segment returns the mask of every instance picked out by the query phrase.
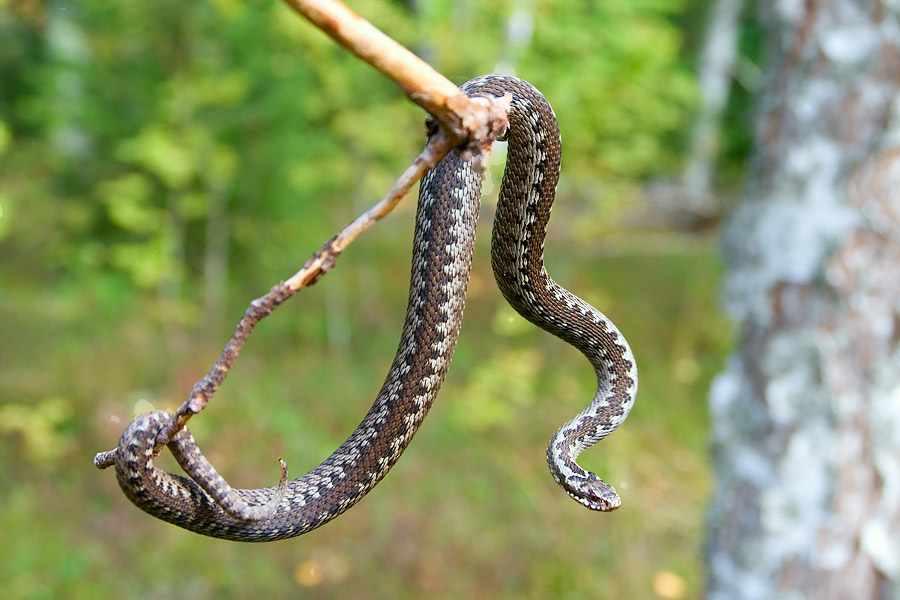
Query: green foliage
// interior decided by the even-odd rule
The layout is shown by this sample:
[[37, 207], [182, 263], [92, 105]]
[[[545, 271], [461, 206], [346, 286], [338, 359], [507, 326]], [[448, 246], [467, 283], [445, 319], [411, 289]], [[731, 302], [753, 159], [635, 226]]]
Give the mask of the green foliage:
[[[0, 425], [0, 527], [9, 541], [0, 551], [4, 598], [246, 597], [256, 593], [334, 597], [648, 597], [650, 576], [664, 568], [680, 574], [694, 593], [702, 586], [698, 559], [684, 550], [698, 543], [706, 485], [704, 396], [730, 335], [715, 313], [713, 291], [719, 268], [707, 244], [661, 246], [641, 232], [597, 238], [617, 228], [639, 191], [637, 182], [675, 173], [683, 157], [682, 138], [695, 96], [678, 25], [686, 0], [535, 1], [532, 38], [507, 34], [520, 3], [359, 0], [352, 7], [459, 83], [502, 66], [538, 85], [556, 108], [564, 135], [564, 173], [548, 246], [553, 275], [607, 311], [629, 336], [641, 362], [641, 397], [628, 426], [585, 459], [618, 483], [629, 507], [610, 517], [591, 514], [567, 500], [547, 475], [542, 456], [548, 437], [591, 396], [591, 373], [579, 356], [513, 315], [493, 289], [482, 232], [462, 340], [439, 404], [401, 464], [369, 498], [333, 524], [298, 540], [266, 546], [222, 544], [146, 519], [123, 499], [112, 475], [89, 466], [92, 453], [112, 446], [134, 410], [176, 406], [212, 362], [247, 302], [290, 274], [340, 226], [378, 198], [424, 143], [423, 115], [397, 89], [280, 4], [269, 0], [141, 3], [86, 0], [60, 5], [0, 1], [0, 321]], [[267, 485], [277, 476], [273, 457], [285, 455], [294, 475], [314, 465], [343, 440], [373, 398], [396, 342], [405, 303], [413, 201], [409, 201], [344, 255], [336, 271], [259, 326], [215, 402], [192, 426], [213, 460], [238, 485]]]
[[[690, 73], [680, 65], [681, 33], [667, 18], [683, 8], [683, 2], [659, 2], [655, 0], [632, 2], [576, 3], [559, 0], [542, 7], [537, 22], [554, 21], [559, 26], [536, 29], [534, 44], [523, 59], [522, 72], [535, 72], [535, 78], [548, 81], [543, 92], [552, 98], [564, 135], [566, 168], [576, 173], [585, 172], [601, 177], [640, 178], [674, 172], [679, 164], [679, 153], [667, 150], [671, 137], [683, 127], [694, 98], [694, 84]], [[559, 64], [568, 66], [559, 76]]]
[[21, 436], [29, 456], [34, 463], [47, 470], [52, 470], [54, 461], [58, 460], [64, 453], [71, 450], [71, 441], [62, 429], [62, 425], [72, 417], [73, 409], [70, 402], [60, 398], [47, 398], [34, 405], [19, 403], [8, 403], [0, 406], [0, 433]]

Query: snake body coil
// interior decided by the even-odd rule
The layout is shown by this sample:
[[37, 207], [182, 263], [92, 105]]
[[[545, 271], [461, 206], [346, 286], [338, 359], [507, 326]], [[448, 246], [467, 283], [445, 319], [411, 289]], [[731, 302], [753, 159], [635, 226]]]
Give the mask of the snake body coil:
[[[232, 490], [204, 458], [187, 429], [182, 430], [168, 445], [190, 479], [154, 468], [151, 459], [159, 432], [175, 417], [159, 411], [138, 416], [124, 432], [116, 453], [116, 476], [126, 496], [140, 508], [161, 519], [205, 535], [241, 541], [270, 541], [306, 533], [341, 514], [371, 490], [399, 459], [430, 408], [447, 372], [457, 341], [469, 278], [480, 197], [481, 173], [453, 151], [422, 179], [417, 214], [408, 309], [398, 350], [383, 387], [365, 418], [348, 439], [316, 469], [288, 483], [284, 472], [279, 487], [249, 490]], [[621, 503], [613, 488], [575, 463], [578, 454], [616, 429], [628, 416], [638, 387], [635, 360], [624, 337], [604, 315], [554, 282], [543, 268], [543, 242], [559, 171], [560, 141], [556, 118], [544, 97], [532, 85], [513, 77], [490, 75], [471, 80], [462, 87], [469, 96], [512, 96], [508, 133], [508, 156], [492, 237], [492, 264], [499, 287], [510, 304], [528, 320], [578, 348], [595, 367], [599, 386], [592, 404], [556, 432], [547, 449], [548, 460], [553, 477], [574, 499], [595, 510], [615, 510]]]

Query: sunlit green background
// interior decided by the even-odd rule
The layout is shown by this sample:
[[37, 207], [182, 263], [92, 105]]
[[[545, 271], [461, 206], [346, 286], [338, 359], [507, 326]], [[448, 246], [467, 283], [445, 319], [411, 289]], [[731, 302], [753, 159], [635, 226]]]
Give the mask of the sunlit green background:
[[[709, 488], [706, 392], [733, 339], [716, 305], [719, 262], [713, 233], [640, 226], [648, 183], [679, 178], [698, 101], [694, 70], [706, 3], [675, 0], [540, 1], [533, 3], [358, 0], [348, 4], [458, 83], [505, 65], [543, 90], [561, 119], [564, 171], [547, 244], [547, 267], [555, 278], [611, 316], [633, 344], [640, 368], [640, 397], [626, 426], [584, 456], [583, 462], [619, 487], [625, 506], [613, 514], [591, 513], [567, 497], [551, 479], [543, 458], [548, 437], [592, 398], [593, 371], [577, 352], [522, 321], [507, 307], [493, 284], [486, 242], [503, 152], [490, 174], [466, 318], [454, 363], [434, 409], [402, 460], [379, 487], [340, 519], [298, 539], [259, 545], [208, 539], [153, 519], [132, 506], [119, 491], [113, 473], [92, 467], [93, 453], [112, 448], [132, 415], [153, 408], [174, 409], [211, 365], [248, 302], [294, 272], [339, 227], [377, 199], [424, 144], [423, 114], [394, 87], [275, 0], [163, 0], [148, 2], [0, 0], [0, 532], [0, 596], [7, 598], [230, 598], [265, 597], [342, 598], [691, 598], [701, 594], [703, 517]], [[405, 307], [414, 199], [410, 199], [344, 254], [334, 273], [290, 301], [257, 328], [220, 393], [190, 426], [209, 457], [236, 487], [271, 485], [277, 480], [277, 457], [284, 457], [295, 476], [313, 467], [345, 439], [376, 395], [396, 347]], [[723, 171], [738, 178], [743, 129], [736, 124]], [[533, 34], [521, 17], [533, 14]]]

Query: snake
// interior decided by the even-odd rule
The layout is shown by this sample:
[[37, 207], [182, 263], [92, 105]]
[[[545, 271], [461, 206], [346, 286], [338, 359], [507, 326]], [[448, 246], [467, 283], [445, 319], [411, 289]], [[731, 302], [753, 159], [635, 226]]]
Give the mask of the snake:
[[[125, 495], [146, 513], [202, 535], [238, 541], [272, 541], [300, 535], [327, 523], [355, 504], [381, 481], [406, 449], [435, 400], [447, 372], [459, 336], [471, 268], [481, 193], [482, 169], [469, 157], [453, 150], [422, 178], [417, 206], [408, 305], [398, 349], [384, 383], [365, 417], [344, 443], [312, 471], [288, 482], [284, 462], [279, 486], [255, 489], [232, 489], [203, 456], [189, 430], [183, 427], [167, 445], [189, 478], [154, 467], [153, 460], [175, 415], [160, 411], [139, 415], [126, 428], [114, 454], [117, 479]], [[560, 170], [561, 140], [556, 116], [544, 96], [526, 81], [507, 75], [485, 75], [468, 81], [460, 89], [470, 97], [511, 97], [507, 132], [507, 159], [493, 223], [490, 260], [498, 287], [509, 304], [527, 320], [578, 349], [594, 367], [598, 381], [596, 393], [587, 408], [559, 428], [548, 444], [547, 459], [553, 479], [574, 499], [592, 510], [611, 511], [622, 505], [614, 487], [576, 463], [579, 454], [617, 429], [631, 412], [639, 380], [634, 355], [624, 336], [605, 315], [551, 279], [543, 263], [544, 241]]]

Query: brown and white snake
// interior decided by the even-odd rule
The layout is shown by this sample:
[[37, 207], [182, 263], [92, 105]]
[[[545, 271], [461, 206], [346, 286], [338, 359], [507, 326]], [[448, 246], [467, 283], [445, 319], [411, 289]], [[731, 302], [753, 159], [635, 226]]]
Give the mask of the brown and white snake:
[[[231, 489], [200, 452], [189, 431], [184, 428], [168, 445], [190, 479], [154, 468], [152, 457], [158, 434], [175, 416], [160, 411], [138, 416], [123, 433], [115, 454], [116, 475], [123, 491], [136, 506], [159, 518], [204, 535], [240, 541], [271, 541], [300, 535], [328, 522], [357, 502], [385, 476], [411, 441], [437, 395], [453, 355], [461, 323], [471, 265], [482, 176], [472, 163], [451, 152], [422, 179], [417, 213], [408, 308], [399, 347], [383, 387], [362, 423], [332, 455], [308, 474], [288, 482], [284, 463], [279, 487], [244, 490]], [[547, 456], [553, 477], [573, 498], [593, 510], [609, 511], [621, 505], [615, 489], [574, 462], [579, 454], [623, 424], [632, 407], [638, 383], [635, 359], [624, 337], [604, 315], [553, 281], [543, 266], [543, 243], [559, 172], [560, 139], [557, 121], [548, 101], [531, 85], [514, 77], [489, 74], [467, 82], [462, 89], [470, 96], [512, 96], [509, 120], [507, 161], [492, 234], [492, 264], [497, 283], [507, 301], [526, 319], [579, 349], [593, 365], [599, 382], [595, 397], [587, 408], [559, 429], [548, 445]]]

